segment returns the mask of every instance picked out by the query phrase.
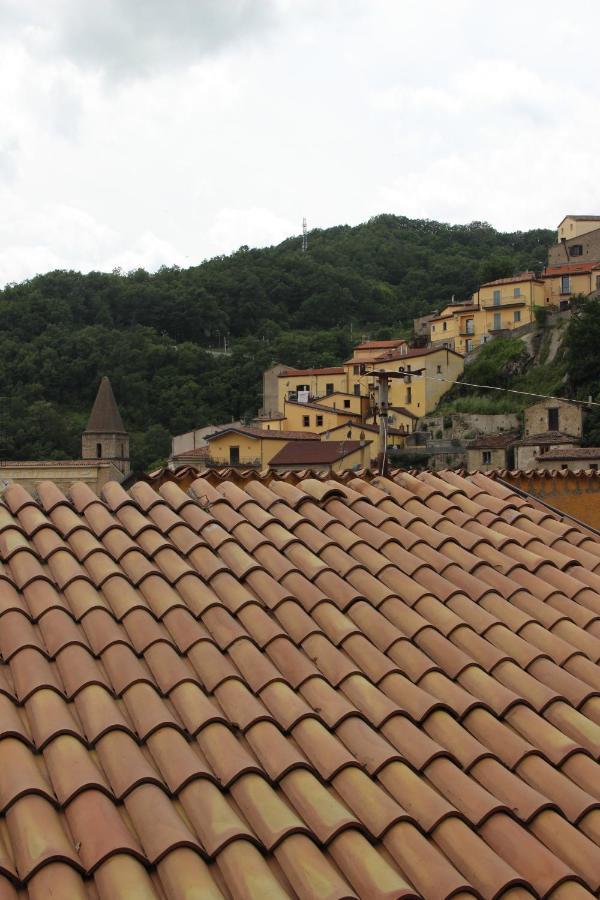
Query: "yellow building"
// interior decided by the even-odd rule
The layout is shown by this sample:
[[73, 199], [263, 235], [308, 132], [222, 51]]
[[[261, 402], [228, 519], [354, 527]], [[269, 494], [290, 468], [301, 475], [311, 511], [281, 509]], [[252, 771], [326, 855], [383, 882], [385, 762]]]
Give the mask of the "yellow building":
[[339, 472], [355, 468], [366, 468], [370, 466], [372, 454], [372, 443], [366, 440], [358, 441], [354, 440], [330, 441], [291, 441], [271, 459], [270, 468], [280, 472], [309, 469], [324, 472]]
[[582, 294], [586, 296], [600, 289], [600, 263], [594, 262], [576, 263], [547, 267], [542, 274], [544, 281], [545, 302], [560, 309], [569, 305], [570, 298], [575, 295]]
[[353, 357], [357, 360], [364, 360], [376, 358], [386, 352], [400, 352], [403, 346], [408, 350], [408, 344], [406, 340], [401, 338], [388, 340], [370, 341], [363, 342], [355, 346], [353, 353]]
[[443, 308], [438, 315], [431, 317], [429, 324], [429, 336], [431, 346], [444, 347], [461, 352], [467, 352], [466, 343], [469, 339], [474, 340], [476, 335], [481, 333], [481, 325], [484, 318], [478, 305], [473, 302], [462, 304], [450, 304]]
[[533, 322], [535, 318], [534, 307], [548, 305], [551, 301], [547, 298], [544, 279], [531, 272], [525, 272], [512, 277], [499, 279], [482, 284], [469, 304], [450, 304], [430, 321], [430, 342], [432, 346], [446, 346], [462, 354], [468, 353], [498, 333], [510, 331]]
[[363, 395], [351, 394], [347, 392], [343, 392], [339, 391], [329, 395], [319, 398], [319, 404], [325, 406], [341, 411], [360, 415], [363, 419], [368, 415], [370, 404], [370, 397]]
[[[326, 432], [322, 436], [322, 440], [337, 440], [372, 441], [372, 451], [375, 455], [377, 452], [379, 428], [376, 424], [368, 424], [364, 422], [349, 422], [351, 423], [342, 424]], [[387, 434], [387, 443], [388, 447], [404, 447], [406, 442], [406, 433], [394, 427], [388, 427]]]
[[404, 379], [396, 378], [390, 380], [388, 399], [389, 406], [402, 409], [410, 415], [417, 417], [428, 415], [436, 406], [441, 398], [452, 386], [464, 369], [464, 359], [462, 355], [444, 346], [419, 349], [411, 349], [404, 353], [385, 354], [364, 367], [364, 373], [359, 376], [365, 382], [375, 405], [377, 401], [377, 379], [372, 376], [373, 370], [404, 373]]
[[302, 432], [288, 431], [274, 431], [246, 426], [232, 426], [206, 437], [209, 449], [209, 461], [215, 464], [225, 466], [257, 466], [264, 469], [273, 457], [290, 441], [319, 441], [319, 436], [306, 430]]
[[348, 391], [346, 373], [344, 367], [330, 367], [328, 368], [300, 369], [287, 368], [278, 375], [278, 410], [283, 412], [285, 400], [297, 400], [304, 395], [306, 400], [316, 399], [338, 391]]
[[293, 431], [309, 431], [320, 433], [344, 423], [361, 420], [361, 413], [343, 409], [339, 409], [316, 403], [300, 403], [293, 401], [286, 401], [284, 406], [286, 429]]
[[558, 242], [566, 241], [600, 228], [600, 216], [596, 215], [585, 216], [583, 215], [567, 215], [561, 222], [558, 227]]

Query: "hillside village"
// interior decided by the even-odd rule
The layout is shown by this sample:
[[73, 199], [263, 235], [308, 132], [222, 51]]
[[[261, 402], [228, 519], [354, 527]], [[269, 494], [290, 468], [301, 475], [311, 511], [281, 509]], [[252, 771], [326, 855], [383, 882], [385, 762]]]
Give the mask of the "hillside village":
[[354, 468], [367, 468], [390, 461], [400, 465], [408, 460], [417, 467], [484, 469], [598, 469], [600, 448], [581, 447], [584, 409], [580, 403], [537, 398], [532, 390], [530, 407], [525, 413], [436, 415], [441, 402], [460, 380], [468, 381], [469, 366], [488, 342], [535, 335], [540, 329], [565, 324], [574, 299], [600, 296], [600, 216], [567, 215], [558, 226], [556, 243], [550, 248], [546, 265], [539, 270], [509, 275], [481, 284], [467, 302], [452, 303], [414, 321], [412, 338], [361, 341], [355, 345], [352, 356], [338, 366], [300, 369], [278, 363], [263, 373], [263, 406], [254, 420], [210, 426], [178, 436], [172, 442], [171, 466], [202, 465], [272, 468], [280, 472], [309, 468], [338, 471]]

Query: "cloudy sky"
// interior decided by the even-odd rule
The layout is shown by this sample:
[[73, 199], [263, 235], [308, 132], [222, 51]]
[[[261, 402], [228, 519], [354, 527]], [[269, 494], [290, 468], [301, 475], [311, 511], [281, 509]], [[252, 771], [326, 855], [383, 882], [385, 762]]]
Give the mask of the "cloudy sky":
[[299, 232], [304, 214], [311, 228], [359, 222], [383, 211], [455, 222], [486, 220], [505, 230], [556, 225], [566, 212], [600, 214], [600, 4], [595, 0], [567, 4], [553, 0], [504, 0], [503, 4], [471, 0], [63, 0], [0, 0], [0, 283], [16, 281], [53, 268], [102, 269], [188, 265], [244, 245], [262, 246]]

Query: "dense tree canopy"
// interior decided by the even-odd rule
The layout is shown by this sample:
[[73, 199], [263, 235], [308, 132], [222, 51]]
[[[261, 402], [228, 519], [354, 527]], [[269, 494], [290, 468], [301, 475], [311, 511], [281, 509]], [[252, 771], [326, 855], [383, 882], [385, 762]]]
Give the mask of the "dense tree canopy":
[[[4, 458], [61, 458], [79, 455], [79, 438], [102, 374], [110, 375], [126, 425], [131, 432], [135, 466], [147, 466], [168, 451], [168, 436], [203, 424], [254, 414], [260, 403], [261, 371], [276, 361], [298, 366], [337, 364], [349, 354], [353, 338], [392, 336], [410, 328], [412, 318], [455, 299], [466, 299], [481, 281], [542, 265], [554, 233], [544, 230], [503, 234], [481, 222], [459, 227], [383, 214], [356, 228], [345, 226], [310, 232], [308, 253], [301, 253], [299, 239], [292, 238], [275, 247], [257, 250], [244, 249], [188, 269], [164, 268], [152, 275], [142, 270], [124, 273], [54, 271], [0, 290], [0, 451]], [[226, 340], [231, 354], [220, 353]]]

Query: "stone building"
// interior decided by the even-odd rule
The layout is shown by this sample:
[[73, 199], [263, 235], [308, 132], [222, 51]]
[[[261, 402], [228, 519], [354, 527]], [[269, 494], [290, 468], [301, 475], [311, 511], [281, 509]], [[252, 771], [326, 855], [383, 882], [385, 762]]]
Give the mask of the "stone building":
[[127, 475], [130, 470], [129, 437], [124, 427], [115, 399], [110, 381], [107, 376], [103, 376], [97, 394], [86, 428], [82, 436], [82, 459], [87, 460], [94, 459], [111, 461], [123, 475]]
[[477, 470], [484, 471], [512, 468], [513, 464], [513, 444], [518, 436], [516, 432], [510, 433], [484, 434], [469, 443], [467, 449], [467, 467], [469, 471]]
[[528, 437], [535, 435], [540, 435], [547, 432], [556, 432], [580, 439], [583, 431], [583, 410], [580, 404], [553, 399], [541, 401], [526, 408], [524, 412], [524, 427], [523, 436]]

